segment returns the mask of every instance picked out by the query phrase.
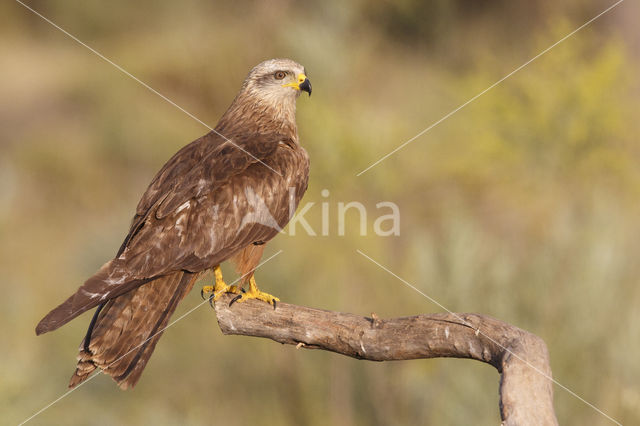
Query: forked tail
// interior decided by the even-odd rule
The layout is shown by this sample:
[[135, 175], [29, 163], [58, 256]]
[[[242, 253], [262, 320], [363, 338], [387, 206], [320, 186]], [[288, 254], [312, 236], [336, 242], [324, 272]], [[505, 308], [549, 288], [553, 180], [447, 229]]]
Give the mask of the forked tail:
[[133, 387], [139, 379], [156, 345], [178, 304], [191, 289], [198, 275], [183, 270], [155, 279], [107, 302], [97, 316], [92, 332], [89, 345], [86, 349], [84, 341], [80, 344], [77, 368], [70, 381], [69, 387], [72, 388], [87, 379], [93, 371], [99, 368], [114, 379], [122, 389]]

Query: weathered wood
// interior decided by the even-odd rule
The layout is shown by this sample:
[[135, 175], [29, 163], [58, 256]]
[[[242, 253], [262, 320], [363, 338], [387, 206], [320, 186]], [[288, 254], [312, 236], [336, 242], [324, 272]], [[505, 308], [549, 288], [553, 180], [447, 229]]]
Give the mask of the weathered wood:
[[223, 295], [215, 305], [218, 322], [223, 333], [268, 338], [280, 343], [295, 345], [309, 349], [321, 349], [364, 360], [381, 361], [444, 357], [467, 358], [489, 363], [495, 367], [501, 375], [500, 386], [500, 410], [504, 425], [557, 425], [553, 404], [553, 392], [547, 348], [543, 340], [530, 333], [487, 316], [476, 314], [433, 314], [380, 320], [374, 313], [371, 317], [315, 309], [278, 302], [276, 310], [263, 302], [251, 300], [229, 306], [232, 295]]

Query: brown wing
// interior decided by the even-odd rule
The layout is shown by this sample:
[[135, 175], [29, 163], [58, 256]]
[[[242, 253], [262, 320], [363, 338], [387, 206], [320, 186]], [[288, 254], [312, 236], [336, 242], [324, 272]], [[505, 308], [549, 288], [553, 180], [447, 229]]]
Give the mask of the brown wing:
[[[273, 175], [267, 175], [259, 180], [260, 170], [253, 167], [248, 168], [240, 179], [240, 185], [250, 196], [242, 200], [242, 205], [249, 214], [243, 218], [243, 223], [235, 225], [246, 234], [246, 238], [237, 239], [247, 244], [230, 259], [235, 265], [237, 271], [246, 283], [251, 277], [260, 260], [265, 246], [263, 244], [275, 236], [290, 220], [307, 188], [309, 171], [309, 163], [306, 151], [297, 144], [281, 144], [276, 154], [268, 158], [269, 163], [274, 169], [283, 171], [281, 180]], [[281, 194], [288, 194], [284, 198]]]
[[129, 232], [116, 256], [119, 257], [132, 239], [140, 229], [151, 210], [155, 209], [156, 218], [161, 219], [174, 211], [178, 206], [191, 198], [197, 197], [204, 192], [214, 190], [226, 184], [229, 178], [243, 171], [252, 164], [261, 162], [274, 152], [279, 143], [284, 137], [278, 134], [262, 136], [254, 135], [241, 135], [230, 141], [221, 137], [218, 133], [210, 132], [179, 150], [162, 168], [155, 176], [139, 202]]
[[256, 187], [265, 188], [263, 181], [271, 182], [275, 179], [283, 179], [280, 174], [273, 172], [255, 158], [268, 163], [284, 137], [279, 135], [247, 136], [232, 139], [242, 150], [211, 132], [179, 150], [158, 173], [141, 199], [129, 233], [116, 258], [108, 262], [73, 295], [43, 318], [36, 328], [37, 335], [54, 330], [87, 310], [167, 273], [180, 270], [199, 271], [214, 266], [248, 243], [251, 238], [265, 238], [271, 230], [267, 227], [241, 227], [245, 206], [238, 202], [238, 194], [245, 200], [239, 183], [252, 184], [242, 178], [251, 167], [251, 181], [257, 180]]

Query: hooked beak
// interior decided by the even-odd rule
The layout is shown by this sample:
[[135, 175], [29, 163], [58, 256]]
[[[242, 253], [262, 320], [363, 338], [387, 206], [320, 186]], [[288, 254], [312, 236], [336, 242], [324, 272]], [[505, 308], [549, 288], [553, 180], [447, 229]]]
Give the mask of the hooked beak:
[[304, 77], [304, 79], [301, 84], [300, 82], [299, 85], [299, 90], [307, 92], [309, 96], [311, 96], [312, 90], [312, 86], [310, 80], [303, 74], [302, 74], [298, 77]]
[[312, 91], [312, 87], [310, 81], [304, 73], [300, 73], [297, 78], [297, 82], [293, 83], [284, 84], [283, 87], [292, 87], [297, 90], [302, 91], [306, 91], [310, 96]]

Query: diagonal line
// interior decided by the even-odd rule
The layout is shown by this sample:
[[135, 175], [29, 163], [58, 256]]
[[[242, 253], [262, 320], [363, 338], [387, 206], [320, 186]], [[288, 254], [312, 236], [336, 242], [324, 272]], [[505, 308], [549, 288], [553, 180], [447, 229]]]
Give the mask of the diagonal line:
[[[163, 332], [170, 327], [190, 314], [210, 300], [207, 298], [179, 317], [170, 323], [165, 327], [149, 337], [104, 368], [108, 368], [133, 351], [138, 348], [157, 335]], [[98, 372], [81, 383], [74, 388], [69, 390], [53, 401], [20, 423], [19, 426], [21, 426], [28, 422], [67, 396], [102, 373], [99, 370]], [[268, 262], [283, 252], [283, 250], [280, 250], [257, 265], [253, 272]], [[230, 284], [231, 285], [235, 284], [243, 278], [251, 273], [251, 271], [239, 277]]]
[[246, 150], [192, 114], [161, 93], [156, 90], [114, 62], [67, 31], [62, 28], [58, 25], [32, 8], [19, 0], [14, 0], [18, 3], [35, 14], [60, 31], [111, 65], [155, 94], [204, 126], [215, 133], [229, 143], [242, 151], [275, 173], [283, 177], [281, 173], [280, 173]]
[[355, 176], [360, 176], [372, 168], [388, 158], [447, 119], [510, 77], [564, 41], [593, 22], [597, 19], [617, 6], [625, 0], [620, 0], [615, 3], [591, 19], [544, 50], [526, 62], [515, 69], [511, 72], [476, 95], [447, 114], [420, 132], [397, 147], [393, 150], [376, 161], [360, 172]]
[[358, 249], [355, 249], [358, 253], [388, 273], [444, 310], [455, 317], [465, 325], [476, 330], [476, 333], [481, 335], [513, 356], [524, 363], [542, 376], [551, 381], [605, 417], [617, 425], [622, 426], [622, 424], [611, 417], [591, 403], [586, 400], [539, 369], [527, 361], [499, 343], [489, 336], [484, 333], [478, 328], [477, 329], [458, 314], [450, 310], [440, 303], [431, 297], [378, 262]]

